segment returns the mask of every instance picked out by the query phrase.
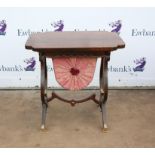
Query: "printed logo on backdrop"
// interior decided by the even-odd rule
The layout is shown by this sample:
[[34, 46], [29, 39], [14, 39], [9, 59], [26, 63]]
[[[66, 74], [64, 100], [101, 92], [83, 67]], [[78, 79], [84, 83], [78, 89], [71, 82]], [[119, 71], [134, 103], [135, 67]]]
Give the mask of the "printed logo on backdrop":
[[23, 61], [26, 63], [26, 67], [23, 69], [26, 71], [34, 71], [35, 69], [36, 61], [34, 57], [30, 57], [32, 58], [26, 59]]
[[3, 21], [0, 21], [0, 35], [6, 35], [6, 31], [7, 25], [5, 20], [1, 20]]
[[51, 26], [54, 27], [54, 31], [56, 32], [57, 31], [63, 31], [64, 25], [63, 20], [59, 20], [59, 21], [52, 23]]
[[117, 65], [117, 67], [113, 66], [112, 65], [108, 67], [108, 71], [111, 72], [116, 72], [114, 73], [122, 72], [127, 73], [142, 72], [146, 69], [144, 68], [146, 64], [146, 58], [144, 57], [141, 58], [133, 60], [133, 65], [126, 65], [118, 67]]
[[[4, 65], [0, 65], [0, 72], [25, 72], [30, 71], [34, 72], [36, 70], [36, 66], [37, 62], [35, 58], [33, 57], [29, 57], [31, 58], [27, 58], [23, 60], [23, 64], [24, 62], [23, 66], [22, 64], [15, 64], [11, 66]], [[53, 70], [54, 69], [50, 66], [52, 65], [47, 65], [47, 68], [48, 72], [52, 72]]]
[[147, 58], [143, 57], [142, 58], [134, 60], [134, 62], [136, 65], [137, 66], [133, 68], [134, 72], [143, 72], [144, 71], [144, 67], [146, 64], [146, 59]]
[[23, 71], [23, 67], [20, 65], [15, 65], [9, 66], [1, 65], [0, 68], [0, 72], [22, 72]]
[[31, 31], [31, 29], [23, 30], [25, 29], [17, 29], [17, 35], [21, 37], [28, 36], [29, 36], [34, 33], [41, 32], [48, 32], [50, 30], [46, 29], [42, 29], [39, 31]]
[[136, 29], [132, 29], [131, 36], [137, 37], [140, 36], [145, 37], [149, 36], [147, 37], [155, 36], [155, 30], [151, 31], [153, 30], [149, 31], [151, 30], [141, 29], [142, 30]]
[[[53, 30], [46, 29], [42, 29], [37, 31], [33, 31], [30, 29], [25, 30], [21, 29], [17, 29], [18, 35], [19, 36], [28, 36], [32, 34], [33, 33], [42, 32], [46, 32], [51, 31]], [[109, 23], [109, 25], [111, 29], [110, 31], [113, 32], [117, 33], [119, 35], [121, 31], [122, 25], [122, 21], [120, 20], [116, 20], [116, 21]], [[64, 21], [62, 20], [58, 20], [58, 21], [51, 23], [52, 28], [54, 28], [53, 32], [54, 31], [63, 31], [64, 27]], [[79, 32], [79, 29], [78, 30]]]
[[114, 32], [118, 34], [119, 36], [122, 26], [122, 21], [120, 20], [116, 20], [118, 21], [112, 22], [108, 25], [112, 28], [111, 32]]
[[[52, 29], [43, 29], [36, 31], [34, 31], [30, 29], [25, 30], [20, 28], [21, 29], [17, 29], [18, 36], [29, 36], [33, 33], [41, 32], [45, 32], [52, 31]], [[53, 29], [54, 27], [54, 31], [62, 31], [64, 27], [64, 25], [63, 20], [59, 20], [55, 22], [54, 21], [51, 25]]]

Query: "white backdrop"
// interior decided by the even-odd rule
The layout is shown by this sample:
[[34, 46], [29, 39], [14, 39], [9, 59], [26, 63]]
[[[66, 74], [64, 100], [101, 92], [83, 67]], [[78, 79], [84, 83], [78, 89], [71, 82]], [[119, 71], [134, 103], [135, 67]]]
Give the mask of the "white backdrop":
[[[0, 87], [36, 87], [40, 86], [40, 65], [37, 54], [29, 50], [25, 50], [25, 43], [31, 32], [54, 31], [54, 28], [51, 24], [60, 20], [63, 20], [64, 27], [63, 31], [74, 31], [75, 29], [80, 31], [89, 30], [101, 30], [111, 31], [116, 28], [110, 23], [120, 20], [121, 26], [119, 33], [120, 37], [126, 42], [126, 48], [118, 50], [112, 53], [109, 65], [109, 86], [155, 86], [155, 19], [154, 21], [155, 13], [155, 8], [0, 8], [0, 83]], [[49, 58], [48, 63], [48, 68], [49, 86], [59, 87], [59, 85], [56, 81], [53, 73], [51, 60]], [[93, 80], [89, 86], [98, 86], [99, 64], [100, 60], [97, 61], [97, 68]], [[26, 69], [31, 63], [26, 63], [31, 59], [37, 63], [32, 68], [32, 70], [27, 71]]]

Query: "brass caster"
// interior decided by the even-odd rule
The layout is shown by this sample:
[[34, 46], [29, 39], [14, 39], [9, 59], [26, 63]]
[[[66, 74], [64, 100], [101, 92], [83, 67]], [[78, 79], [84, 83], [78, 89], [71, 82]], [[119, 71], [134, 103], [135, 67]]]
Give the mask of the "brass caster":
[[41, 125], [41, 126], [40, 130], [44, 132], [47, 132], [47, 128], [45, 128], [45, 125]]
[[106, 133], [108, 132], [108, 128], [106, 124], [104, 124], [104, 128], [103, 126], [102, 130], [105, 134]]

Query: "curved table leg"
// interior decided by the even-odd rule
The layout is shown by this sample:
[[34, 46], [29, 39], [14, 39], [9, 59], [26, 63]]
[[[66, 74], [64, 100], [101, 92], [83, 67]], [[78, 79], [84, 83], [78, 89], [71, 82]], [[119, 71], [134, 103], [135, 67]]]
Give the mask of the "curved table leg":
[[107, 117], [106, 110], [106, 106], [108, 95], [108, 74], [107, 76], [108, 68], [108, 62], [110, 59], [110, 53], [107, 54], [103, 57], [101, 59], [100, 74], [100, 106], [102, 114], [102, 119], [103, 131], [107, 131]]
[[45, 123], [47, 110], [48, 106], [47, 95], [47, 71], [46, 62], [46, 58], [44, 54], [42, 53], [40, 53], [39, 58], [41, 65], [41, 93], [42, 109], [42, 114], [41, 129], [44, 130], [45, 128]]
[[[106, 111], [106, 104], [108, 96], [108, 80], [107, 73], [108, 67], [107, 69], [108, 63], [108, 62], [110, 59], [110, 53], [106, 53], [104, 57], [101, 58], [100, 76], [100, 106], [102, 114], [102, 117], [103, 131], [106, 131], [107, 129]], [[44, 54], [45, 53], [41, 53], [40, 52], [39, 57], [41, 64], [41, 91], [42, 109], [42, 116], [41, 129], [44, 130], [45, 128], [46, 115], [48, 106], [47, 91], [47, 71], [46, 62], [46, 58]]]

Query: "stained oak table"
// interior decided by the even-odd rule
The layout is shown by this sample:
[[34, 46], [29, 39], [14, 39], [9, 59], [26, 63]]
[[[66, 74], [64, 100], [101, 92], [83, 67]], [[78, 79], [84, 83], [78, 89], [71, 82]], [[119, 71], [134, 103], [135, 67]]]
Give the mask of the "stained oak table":
[[[101, 109], [102, 115], [103, 130], [107, 130], [106, 108], [106, 104], [108, 96], [108, 78], [107, 74], [108, 66], [108, 61], [110, 60], [110, 56], [111, 52], [116, 50], [120, 48], [124, 48], [125, 44], [121, 38], [117, 34], [113, 32], [99, 31], [81, 31], [75, 32], [67, 31], [65, 32], [53, 32], [35, 33], [30, 36], [25, 44], [25, 48], [39, 53], [39, 58], [41, 65], [41, 92], [42, 110], [42, 114], [41, 129], [45, 129], [45, 124], [48, 102], [56, 98], [65, 102], [70, 103], [73, 107], [77, 103], [81, 103], [88, 100], [92, 100], [99, 105]], [[101, 58], [100, 70], [99, 79], [100, 93], [100, 97], [98, 101], [96, 98], [96, 94], [92, 94], [92, 95], [84, 99], [78, 100], [68, 100], [61, 97], [53, 91], [50, 97], [47, 96], [47, 73], [46, 58], [51, 58], [53, 57], [94, 57]]]

